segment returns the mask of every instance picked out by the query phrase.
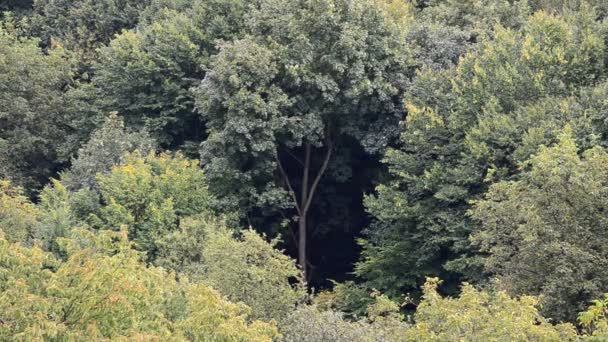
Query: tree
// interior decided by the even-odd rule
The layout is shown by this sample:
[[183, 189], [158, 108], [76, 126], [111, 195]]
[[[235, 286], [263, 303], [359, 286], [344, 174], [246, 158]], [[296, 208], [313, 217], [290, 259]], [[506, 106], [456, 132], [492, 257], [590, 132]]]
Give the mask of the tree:
[[430, 69], [438, 71], [455, 67], [458, 63], [459, 59], [474, 45], [469, 42], [469, 38], [466, 32], [461, 29], [419, 19], [408, 28], [407, 39], [410, 43], [414, 52], [413, 58], [417, 65], [419, 70]]
[[66, 161], [74, 146], [71, 144], [78, 128], [71, 126], [77, 103], [67, 95], [65, 89], [70, 89], [74, 84], [72, 78], [73, 68], [66, 51], [57, 46], [44, 54], [38, 46], [38, 40], [19, 37], [12, 22], [1, 22], [0, 27], [0, 55], [3, 56], [0, 66], [0, 177], [8, 179], [16, 185], [24, 187], [30, 195], [39, 189]]
[[87, 188], [93, 189], [97, 189], [96, 176], [99, 174], [106, 175], [111, 171], [112, 167], [123, 162], [123, 158], [128, 153], [135, 153], [145, 157], [155, 150], [155, 143], [145, 131], [137, 132], [130, 131], [124, 127], [123, 120], [114, 113], [110, 113], [101, 127], [94, 131], [87, 142], [78, 150], [76, 157], [72, 159], [70, 168], [61, 174], [61, 182], [72, 191], [76, 191]]
[[146, 128], [164, 148], [183, 148], [189, 154], [196, 154], [199, 142], [205, 138], [204, 123], [195, 111], [193, 96], [189, 90], [202, 80], [209, 63], [209, 57], [217, 52], [217, 40], [229, 40], [238, 36], [243, 25], [243, 17], [247, 5], [245, 1], [207, 0], [190, 1], [155, 1], [141, 14], [142, 21], [135, 30], [126, 31], [116, 37], [106, 46], [100, 49], [99, 62], [95, 64], [93, 82], [100, 94], [96, 104], [107, 111], [117, 111], [123, 116], [128, 127]]
[[604, 268], [608, 267], [608, 255], [605, 247], [608, 242], [605, 228], [608, 223], [605, 212], [608, 208], [608, 176], [605, 171], [608, 164], [608, 154], [602, 147], [594, 147], [578, 155], [578, 149], [572, 137], [570, 129], [566, 128], [557, 145], [543, 149], [522, 166], [526, 170], [517, 181], [503, 181], [492, 186], [484, 199], [476, 204], [472, 212], [474, 218], [481, 222], [481, 228], [472, 238], [488, 256], [485, 261], [485, 268], [499, 278], [503, 288], [516, 295], [526, 294], [541, 295], [542, 310], [546, 316], [559, 320], [574, 320], [578, 312], [583, 310], [587, 302], [607, 291]]
[[423, 295], [411, 323], [404, 323], [402, 315], [398, 314], [399, 306], [383, 295], [375, 294], [371, 305], [367, 306], [367, 318], [352, 320], [345, 320], [340, 312], [324, 310], [317, 306], [301, 306], [291, 314], [286, 324], [279, 326], [287, 341], [450, 341], [496, 341], [503, 340], [526, 341], [579, 341], [579, 336], [573, 324], [552, 324], [540, 314], [537, 308], [538, 299], [530, 296], [524, 296], [513, 298], [503, 291], [489, 290], [479, 290], [466, 283], [462, 284], [461, 294], [458, 298], [442, 297], [438, 292], [438, 287], [441, 282], [436, 278], [428, 278], [422, 289]]
[[305, 299], [306, 291], [299, 271], [292, 259], [276, 248], [279, 241], [276, 239], [267, 243], [266, 238], [250, 230], [229, 229], [232, 220], [228, 217], [217, 218], [212, 215], [198, 215], [181, 219], [177, 229], [159, 238], [156, 243], [159, 250], [154, 264], [173, 270], [180, 275], [196, 282], [201, 282], [217, 290], [233, 302], [243, 302], [252, 309], [252, 317], [263, 320], [281, 322], [293, 311], [297, 303]]
[[23, 243], [31, 243], [34, 228], [38, 221], [39, 210], [23, 195], [22, 189], [12, 186], [8, 181], [0, 180], [0, 228], [4, 233], [4, 239], [12, 243], [18, 242]]
[[150, 261], [155, 261], [157, 250], [157, 240], [169, 233], [176, 230], [182, 218], [199, 214], [210, 213], [213, 197], [208, 193], [205, 177], [196, 160], [189, 160], [178, 153], [174, 155], [163, 153], [157, 156], [152, 153], [145, 158], [132, 154], [125, 157], [125, 162], [112, 168], [111, 172], [106, 175], [100, 174], [97, 180], [101, 195], [102, 206], [90, 222], [93, 226], [103, 229], [116, 229], [122, 225], [129, 225], [129, 236], [139, 250], [146, 252]]
[[60, 241], [67, 254], [67, 261], [61, 262], [37, 247], [29, 249], [0, 238], [0, 254], [2, 258], [0, 265], [0, 308], [2, 312], [0, 334], [1, 339], [46, 340], [183, 340], [198, 341], [203, 340], [226, 341], [272, 341], [277, 335], [276, 328], [271, 324], [248, 320], [248, 308], [225, 301], [217, 292], [202, 285], [176, 280], [174, 276], [159, 268], [147, 267], [141, 262], [142, 255], [131, 248], [126, 236], [126, 231], [116, 232], [105, 231], [97, 235], [85, 230], [75, 230], [71, 238]]
[[514, 0], [428, 0], [426, 6], [420, 15], [423, 21], [429, 21], [442, 24], [451, 27], [458, 27], [468, 34], [470, 40], [474, 41], [487, 39], [491, 35], [495, 25], [499, 24], [505, 27], [519, 29], [523, 26], [527, 18], [532, 12], [528, 1]]
[[507, 293], [502, 291], [492, 292], [480, 291], [468, 284], [463, 284], [460, 298], [441, 297], [436, 290], [439, 284], [438, 278], [428, 279], [423, 288], [424, 297], [417, 309], [415, 316], [416, 325], [406, 334], [408, 341], [451, 341], [460, 340], [483, 341], [508, 340], [517, 341], [575, 341], [577, 336], [575, 328], [570, 324], [564, 324], [552, 325], [548, 320], [541, 316], [536, 308], [538, 302], [536, 298], [528, 296], [523, 296], [519, 298], [511, 298]]
[[604, 295], [603, 299], [595, 299], [586, 311], [579, 313], [577, 320], [584, 329], [587, 339], [584, 341], [600, 341], [605, 340], [608, 336], [608, 295]]
[[[471, 200], [479, 199], [493, 182], [518, 176], [518, 163], [537, 152], [540, 145], [551, 143], [565, 124], [572, 123], [578, 137], [589, 144], [597, 143], [602, 105], [590, 103], [582, 108], [577, 96], [582, 88], [596, 86], [604, 74], [604, 43], [601, 35], [603, 24], [596, 22], [594, 12], [590, 10], [560, 17], [540, 12], [529, 18], [520, 32], [496, 26], [490, 40], [485, 41], [463, 57], [457, 67], [438, 73], [427, 68], [420, 71], [405, 95], [407, 112], [400, 148], [387, 150], [384, 161], [391, 175], [366, 200], [367, 209], [376, 219], [368, 231], [361, 260], [356, 267], [356, 273], [365, 280], [369, 287], [378, 289], [391, 296], [416, 290], [426, 275], [434, 275], [446, 280], [444, 286], [450, 291], [456, 291], [462, 277], [471, 281], [484, 281], [482, 261], [468, 240], [476, 225], [467, 214]], [[594, 107], [595, 124], [585, 112]]]
[[252, 317], [266, 321], [273, 319], [278, 322], [283, 321], [296, 306], [299, 301], [305, 298], [306, 292], [298, 269], [292, 259], [283, 254], [280, 250], [275, 249], [278, 241], [266, 242], [263, 237], [251, 230], [246, 230], [241, 233], [241, 238], [234, 238], [231, 231], [217, 229], [209, 234], [202, 251], [205, 273], [203, 282], [216, 289], [232, 301], [245, 303], [254, 310]]
[[266, 321], [273, 320], [281, 323], [295, 307], [297, 303], [305, 298], [306, 294], [300, 274], [293, 260], [276, 248], [278, 240], [268, 242], [261, 236], [251, 230], [237, 231], [228, 228], [226, 218], [221, 219], [208, 215], [183, 218], [178, 229], [160, 238], [157, 243], [158, 255], [155, 264], [173, 270], [195, 282], [201, 282], [217, 290], [233, 302], [243, 302], [252, 309], [252, 317]]
[[348, 138], [371, 151], [377, 151], [390, 140], [392, 125], [399, 119], [398, 98], [401, 83], [409, 74], [408, 51], [399, 26], [387, 13], [370, 1], [316, 1], [264, 0], [247, 14], [247, 37], [223, 44], [204, 80], [197, 90], [197, 106], [208, 126], [209, 136], [202, 146], [202, 159], [213, 190], [229, 208], [237, 209], [246, 217], [293, 208], [298, 222], [298, 258], [300, 266], [307, 278], [308, 261], [306, 244], [309, 237], [308, 215], [320, 183]]
[[60, 182], [54, 179], [40, 192], [40, 199], [37, 208], [39, 212], [37, 224], [32, 227], [33, 231], [33, 237], [37, 244], [41, 242], [41, 247], [46, 251], [52, 252], [58, 256], [62, 256], [62, 250], [58, 243], [58, 238], [68, 237], [72, 229], [81, 223], [72, 205], [74, 200], [67, 188]]
[[302, 306], [289, 315], [287, 322], [281, 328], [281, 332], [284, 336], [284, 340], [288, 342], [342, 342], [355, 341], [368, 342], [391, 341], [406, 341], [403, 337], [408, 327], [405, 323], [399, 322], [389, 327], [380, 325], [376, 325], [364, 320], [354, 321], [350, 321], [344, 318], [342, 313], [330, 310], [322, 310], [312, 305]]
[[354, 341], [368, 342], [393, 341], [406, 341], [406, 337], [411, 325], [403, 321], [403, 316], [399, 313], [399, 306], [383, 295], [375, 294], [371, 297], [371, 304], [366, 308], [368, 317], [347, 320], [341, 312], [322, 308], [316, 305], [302, 305], [290, 314], [285, 322], [279, 327], [284, 336], [285, 341], [292, 342], [312, 342], [316, 341], [325, 342], [335, 341], [339, 342]]
[[138, 20], [139, 14], [149, 2], [149, 0], [75, 0], [54, 0], [50, 1], [42, 0], [34, 0], [34, 12], [31, 18], [32, 33], [41, 39], [49, 46], [57, 42], [67, 49], [76, 53], [81, 61], [86, 64], [95, 61], [97, 48], [109, 42], [114, 36], [122, 30], [134, 27]]
[[334, 341], [338, 342], [355, 341], [376, 341], [375, 337], [371, 328], [363, 322], [350, 322], [344, 318], [341, 313], [334, 311], [323, 311], [314, 306], [300, 306], [287, 317], [287, 321], [282, 328], [281, 332], [284, 336], [284, 340], [288, 342], [325, 342]]

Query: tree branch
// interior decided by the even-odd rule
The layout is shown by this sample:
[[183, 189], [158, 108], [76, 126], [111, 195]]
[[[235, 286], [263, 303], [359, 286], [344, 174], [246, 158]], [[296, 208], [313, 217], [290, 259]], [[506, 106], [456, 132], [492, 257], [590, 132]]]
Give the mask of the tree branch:
[[285, 149], [285, 150], [289, 156], [290, 156], [296, 161], [303, 167], [304, 167], [304, 162], [294, 154], [290, 151], [288, 150], [290, 149]]
[[301, 211], [300, 206], [298, 203], [297, 198], [295, 192], [283, 167], [281, 162], [277, 150], [277, 152], [275, 156], [280, 172], [286, 184], [294, 202], [296, 210], [301, 217]]
[[303, 207], [301, 211], [305, 213], [308, 211], [318, 184], [323, 175], [326, 170], [332, 154], [333, 146], [330, 140], [328, 138], [327, 143], [328, 145], [326, 154], [322, 165], [318, 173], [315, 178], [311, 187], [309, 191], [307, 200]]
[[307, 203], [310, 196], [309, 197], [308, 183], [310, 170], [311, 148], [310, 143], [305, 143], [305, 156], [303, 172], [301, 188], [301, 202], [300, 200], [301, 206], [301, 215], [306, 215], [307, 210], [305, 203]]

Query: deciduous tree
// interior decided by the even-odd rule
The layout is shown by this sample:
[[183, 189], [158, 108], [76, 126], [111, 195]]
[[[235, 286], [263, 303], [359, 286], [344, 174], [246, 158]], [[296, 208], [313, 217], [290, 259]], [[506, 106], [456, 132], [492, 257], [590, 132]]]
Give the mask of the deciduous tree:
[[[479, 199], [491, 183], [519, 174], [518, 163], [538, 151], [539, 146], [553, 142], [562, 126], [571, 122], [579, 140], [592, 144], [601, 129], [589, 120], [585, 107], [581, 108], [576, 98], [581, 88], [597, 86], [605, 73], [603, 56], [606, 49], [601, 35], [603, 24], [596, 22], [593, 10], [560, 16], [540, 12], [529, 18], [520, 31], [496, 27], [491, 40], [486, 41], [462, 58], [456, 68], [438, 73], [428, 69], [420, 72], [406, 94], [407, 114], [401, 148], [387, 150], [384, 158], [392, 178], [377, 187], [377, 193], [367, 198], [366, 202], [369, 212], [377, 219], [370, 228], [356, 272], [368, 281], [368, 285], [396, 297], [404, 291], [414, 291], [426, 275], [437, 275], [446, 280], [446, 287], [457, 285], [459, 274], [471, 280], [483, 280], [481, 262], [467, 240], [476, 225], [466, 214], [471, 200]], [[603, 118], [602, 111], [595, 110], [589, 112]], [[602, 106], [590, 103], [586, 108]]]
[[103, 204], [99, 211], [97, 223], [94, 219], [92, 224], [103, 229], [115, 229], [123, 225], [129, 226], [129, 235], [138, 249], [146, 252], [150, 262], [155, 259], [157, 250], [156, 241], [163, 236], [177, 229], [181, 218], [211, 212], [212, 198], [208, 191], [205, 177], [196, 160], [188, 160], [180, 154], [172, 155], [168, 153], [157, 155], [152, 153], [146, 157], [141, 157], [136, 154], [127, 156], [124, 163], [115, 166], [109, 174], [97, 176]]
[[38, 46], [39, 40], [19, 37], [12, 22], [0, 22], [0, 177], [9, 179], [16, 185], [23, 186], [29, 194], [35, 193], [68, 159], [78, 139], [74, 139], [80, 128], [72, 126], [76, 116], [88, 113], [85, 109], [80, 112], [77, 108], [80, 103], [68, 95], [66, 91], [73, 87], [73, 66], [67, 52], [58, 46], [45, 53]]
[[574, 320], [578, 312], [583, 310], [590, 300], [598, 297], [608, 290], [603, 270], [608, 266], [608, 255], [605, 247], [608, 237], [605, 228], [608, 224], [605, 213], [608, 208], [608, 154], [602, 147], [594, 147], [578, 155], [578, 149], [572, 138], [570, 130], [566, 129], [555, 146], [543, 149], [522, 166], [526, 170], [517, 181], [503, 181], [492, 186], [484, 199], [476, 204], [472, 213], [474, 218], [481, 222], [481, 229], [474, 235], [474, 239], [489, 256], [485, 261], [486, 269], [496, 275], [501, 281], [500, 285], [514, 295], [532, 294], [541, 295], [542, 311], [546, 316], [559, 320]]
[[293, 209], [298, 221], [297, 238], [299, 263], [305, 274], [308, 269], [307, 242], [310, 233], [307, 218], [319, 186], [346, 140], [351, 139], [372, 151], [377, 151], [390, 140], [394, 126], [400, 115], [399, 102], [400, 85], [409, 74], [408, 50], [399, 25], [383, 10], [370, 1], [313, 1], [270, 0], [260, 2], [247, 16], [247, 37], [223, 45], [220, 52], [214, 59], [204, 81], [197, 89], [197, 105], [209, 128], [209, 138], [203, 143], [202, 158], [214, 192], [229, 205], [248, 216], [260, 211]]
[[60, 262], [37, 247], [26, 248], [0, 238], [0, 254], [2, 258], [0, 265], [0, 305], [1, 312], [0, 337], [4, 339], [43, 340], [100, 340], [104, 339], [119, 340], [270, 341], [279, 335], [273, 325], [248, 319], [249, 309], [244, 305], [227, 302], [215, 291], [203, 285], [190, 283], [185, 280], [176, 281], [174, 276], [160, 268], [146, 267], [141, 261], [142, 255], [131, 248], [126, 231], [116, 232], [105, 231], [98, 235], [82, 230], [75, 230], [72, 237], [61, 242], [68, 256], [66, 262]]

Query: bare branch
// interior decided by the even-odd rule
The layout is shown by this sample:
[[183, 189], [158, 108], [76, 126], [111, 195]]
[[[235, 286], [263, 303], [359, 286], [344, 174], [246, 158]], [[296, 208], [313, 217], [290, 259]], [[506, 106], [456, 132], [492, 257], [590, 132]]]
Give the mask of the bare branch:
[[333, 146], [330, 140], [328, 138], [328, 145], [326, 154], [322, 165], [318, 173], [315, 178], [311, 187], [309, 191], [307, 200], [305, 204], [302, 209], [302, 212], [305, 213], [307, 212], [309, 208], [317, 186], [326, 170], [332, 154]]
[[301, 210], [304, 215], [307, 213], [304, 206], [309, 196], [308, 183], [310, 170], [311, 148], [310, 143], [305, 143], [305, 158], [302, 178], [301, 191]]
[[294, 191], [290, 181], [283, 167], [277, 152], [275, 156], [280, 172], [286, 184], [294, 202], [296, 210], [301, 217], [302, 213], [300, 207], [297, 200], [296, 194]]
[[290, 156], [296, 161], [303, 167], [304, 167], [304, 162], [298, 157], [286, 148], [285, 151]]

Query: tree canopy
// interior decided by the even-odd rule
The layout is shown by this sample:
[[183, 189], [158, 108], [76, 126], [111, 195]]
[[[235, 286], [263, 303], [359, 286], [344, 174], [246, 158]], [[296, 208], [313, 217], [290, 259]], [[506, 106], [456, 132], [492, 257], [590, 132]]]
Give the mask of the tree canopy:
[[0, 248], [3, 258], [0, 267], [2, 278], [0, 283], [2, 315], [3, 323], [0, 327], [0, 335], [3, 339], [48, 340], [66, 339], [71, 340], [103, 339], [122, 340], [145, 339], [151, 340], [166, 339], [184, 340], [271, 341], [277, 334], [276, 328], [266, 323], [247, 320], [248, 308], [227, 302], [215, 291], [202, 285], [178, 281], [159, 268], [147, 267], [140, 262], [141, 255], [132, 249], [126, 235], [126, 231], [101, 233], [97, 235], [81, 230], [75, 230], [72, 238], [62, 240], [68, 259], [63, 263], [36, 247], [29, 249], [0, 238]]
[[294, 208], [298, 223], [299, 262], [305, 273], [308, 266], [306, 243], [309, 235], [307, 217], [318, 186], [330, 167], [334, 167], [345, 139], [355, 139], [359, 145], [371, 151], [377, 151], [389, 142], [401, 112], [395, 101], [409, 72], [409, 52], [401, 31], [386, 11], [369, 1], [315, 1], [269, 0], [260, 2], [259, 7], [249, 13], [245, 38], [222, 45], [218, 54], [213, 59], [210, 70], [197, 90], [198, 107], [209, 128], [209, 136], [202, 145], [202, 158], [215, 192], [246, 212], [270, 208], [286, 209]]
[[564, 341], [605, 341], [608, 335], [607, 222], [608, 199], [608, 2], [599, 0], [0, 0], [0, 340], [75, 341], [101, 340], [202, 341]]

